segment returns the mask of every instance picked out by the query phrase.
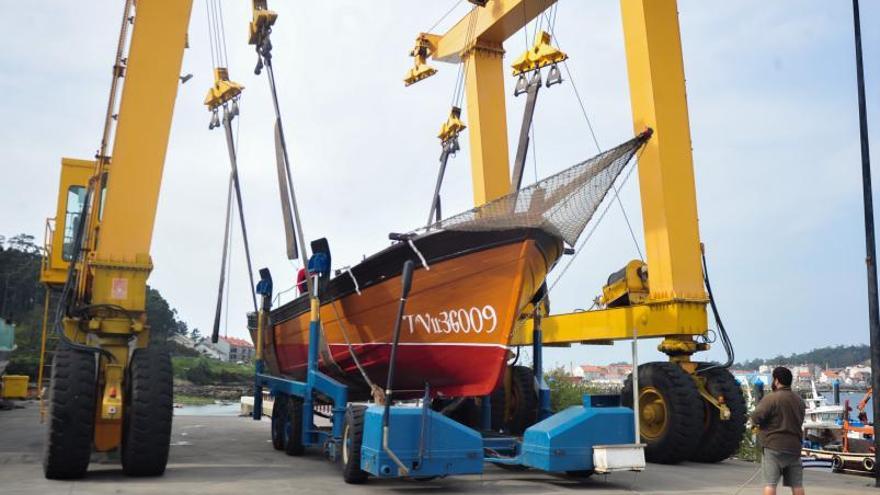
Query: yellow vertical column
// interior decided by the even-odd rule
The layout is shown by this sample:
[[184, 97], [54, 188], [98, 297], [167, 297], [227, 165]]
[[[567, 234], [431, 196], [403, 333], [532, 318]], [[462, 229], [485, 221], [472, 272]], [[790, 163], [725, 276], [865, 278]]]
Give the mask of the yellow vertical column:
[[134, 25], [130, 45], [113, 151], [97, 253], [97, 259], [118, 262], [136, 262], [138, 257], [148, 257], [150, 247], [164, 163], [172, 120], [192, 4], [192, 0], [139, 0], [136, 5]]
[[502, 63], [503, 51], [500, 46], [496, 48], [489, 48], [478, 46], [467, 53], [463, 62], [467, 68], [466, 78], [467, 120], [470, 141], [474, 204], [478, 206], [509, 193], [510, 183], [504, 81], [504, 69]]
[[637, 133], [650, 126], [655, 133], [641, 154], [638, 165], [647, 257], [650, 280], [650, 299], [655, 300], [688, 299], [706, 299], [703, 286], [693, 164], [677, 7], [675, 0], [621, 0], [622, 14], [634, 127]]

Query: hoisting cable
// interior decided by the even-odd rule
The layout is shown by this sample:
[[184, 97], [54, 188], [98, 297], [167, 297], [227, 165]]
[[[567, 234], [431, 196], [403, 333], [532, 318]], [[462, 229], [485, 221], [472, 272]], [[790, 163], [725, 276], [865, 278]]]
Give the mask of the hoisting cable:
[[[433, 194], [431, 198], [431, 203], [426, 228], [441, 220], [442, 218], [441, 198], [440, 194], [449, 158], [457, 153], [460, 149], [458, 136], [466, 127], [461, 120], [461, 105], [464, 95], [466, 73], [471, 56], [466, 54], [468, 50], [473, 50], [472, 44], [476, 29], [476, 21], [478, 13], [478, 7], [473, 7], [468, 15], [468, 24], [466, 32], [464, 48], [460, 56], [466, 59], [459, 62], [451, 103], [450, 115], [442, 126], [438, 136], [441, 142], [440, 164]], [[435, 27], [459, 5], [461, 0], [427, 31], [429, 32]], [[427, 269], [427, 263], [422, 259], [422, 263]]]
[[[604, 151], [600, 145], [594, 128], [572, 74], [566, 60], [563, 60], [563, 66], [570, 81], [575, 96], [582, 114], [585, 120], [593, 142], [598, 152], [601, 153]], [[620, 188], [616, 184], [612, 184], [612, 188], [615, 200], [618, 204], [630, 235], [640, 259], [644, 262], [644, 256], [625, 208], [619, 195]], [[556, 40], [557, 46], [562, 47], [555, 32], [555, 23], [556, 13], [554, 11], [548, 20], [550, 35]], [[559, 8], [557, 3], [553, 8]]]
[[711, 287], [707, 266], [705, 251], [701, 244], [701, 260], [702, 264], [704, 281], [709, 298], [709, 302], [718, 330], [719, 336], [728, 359], [722, 364], [714, 364], [707, 367], [697, 369], [697, 373], [704, 373], [709, 370], [720, 368], [728, 368], [734, 363], [735, 355], [733, 346], [719, 313]]
[[221, 123], [218, 114], [221, 108], [223, 113], [222, 122], [230, 164], [230, 174], [227, 192], [227, 212], [225, 225], [220, 278], [215, 316], [211, 337], [213, 344], [218, 341], [228, 257], [231, 235], [231, 221], [232, 200], [236, 202], [248, 272], [248, 284], [255, 313], [258, 308], [256, 297], [252, 265], [238, 171], [236, 150], [237, 138], [233, 136], [232, 122], [240, 113], [239, 101], [243, 87], [229, 79], [225, 32], [222, 16], [222, 7], [218, 0], [208, 0], [207, 10], [214, 79], [214, 85], [209, 90], [204, 103], [212, 113], [209, 130], [220, 127]]
[[472, 56], [468, 52], [476, 49], [474, 41], [478, 16], [480, 8], [475, 6], [468, 15], [468, 23], [463, 50], [459, 56], [464, 58], [458, 65], [458, 69], [451, 106], [461, 108], [465, 90], [467, 73]]
[[448, 10], [430, 27], [423, 33], [430, 33], [458, 7], [464, 0], [459, 0]]

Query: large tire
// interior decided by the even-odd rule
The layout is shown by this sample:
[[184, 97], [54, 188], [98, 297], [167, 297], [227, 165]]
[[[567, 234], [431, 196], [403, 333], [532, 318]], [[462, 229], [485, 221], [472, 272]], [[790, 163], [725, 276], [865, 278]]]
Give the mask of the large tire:
[[492, 431], [504, 431], [516, 435], [522, 434], [526, 428], [534, 424], [537, 420], [538, 399], [534, 375], [531, 368], [524, 366], [513, 366], [504, 371], [510, 374], [510, 397], [506, 396], [503, 382], [490, 396], [491, 403]]
[[49, 419], [48, 432], [43, 459], [44, 476], [49, 479], [73, 479], [80, 478], [86, 473], [90, 459], [94, 430], [97, 386], [97, 362], [94, 354], [61, 347], [54, 355], [49, 396]]
[[461, 398], [455, 398], [437, 397], [432, 400], [431, 405], [432, 410], [438, 412], [442, 412], [457, 401], [461, 400], [454, 408], [446, 412], [445, 415], [459, 423], [473, 429], [481, 430], [481, 410], [475, 399], [471, 397]]
[[[641, 441], [646, 444], [645, 453], [646, 461], [667, 464], [674, 464], [691, 458], [698, 447], [702, 435], [704, 410], [703, 402], [692, 378], [677, 364], [665, 362], [654, 362], [639, 366], [640, 410], [635, 413], [640, 415]], [[633, 408], [631, 375], [626, 381], [622, 393], [622, 402], [624, 406]]]
[[714, 368], [700, 374], [706, 379], [706, 387], [710, 394], [717, 398], [722, 397], [731, 414], [729, 420], [721, 420], [719, 412], [715, 407], [704, 400], [704, 430], [698, 447], [691, 459], [698, 462], [714, 463], [722, 461], [733, 455], [738, 449], [743, 437], [747, 415], [746, 404], [739, 384], [726, 368]]
[[342, 449], [343, 479], [347, 484], [361, 484], [365, 482], [369, 474], [361, 469], [361, 449], [363, 436], [364, 422], [366, 407], [361, 405], [349, 405], [346, 411], [343, 428]]
[[510, 414], [506, 425], [509, 432], [515, 435], [520, 435], [529, 427], [537, 422], [538, 399], [534, 374], [531, 368], [524, 366], [512, 366], [511, 371], [511, 398], [512, 404], [507, 405]]
[[506, 406], [504, 386], [502, 381], [501, 385], [491, 393], [490, 397], [491, 411], [491, 427], [492, 431], [497, 432], [502, 431], [505, 427], [505, 408]]
[[173, 413], [172, 404], [173, 397], [172, 366], [169, 353], [162, 345], [134, 350], [127, 375], [121, 456], [123, 471], [127, 476], [158, 476], [163, 474], [166, 468], [170, 446]]
[[285, 450], [286, 430], [288, 421], [287, 412], [288, 414], [287, 404], [288, 398], [286, 394], [279, 394], [274, 397], [271, 420], [271, 439], [274, 450]]
[[294, 456], [301, 456], [304, 452], [304, 445], [302, 439], [303, 435], [302, 425], [303, 427], [303, 399], [291, 396], [286, 400], [287, 416], [287, 436], [286, 434], [284, 449], [287, 455]]

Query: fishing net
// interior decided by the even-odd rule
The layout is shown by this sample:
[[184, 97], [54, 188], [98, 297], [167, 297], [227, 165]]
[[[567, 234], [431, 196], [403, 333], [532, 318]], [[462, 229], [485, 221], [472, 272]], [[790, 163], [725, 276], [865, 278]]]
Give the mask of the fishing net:
[[470, 210], [439, 221], [428, 227], [428, 230], [473, 231], [486, 231], [522, 228], [538, 228], [562, 239], [573, 246], [618, 176], [635, 154], [647, 141], [651, 135], [650, 129], [627, 142], [517, 191]]

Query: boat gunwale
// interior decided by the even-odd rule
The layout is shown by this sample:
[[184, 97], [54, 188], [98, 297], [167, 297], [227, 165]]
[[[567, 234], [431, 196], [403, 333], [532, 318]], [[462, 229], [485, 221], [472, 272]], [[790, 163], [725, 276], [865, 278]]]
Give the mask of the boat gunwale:
[[[451, 231], [443, 230], [421, 235], [410, 239], [421, 252], [429, 266], [444, 261], [505, 245], [530, 240], [536, 240], [536, 247], [548, 263], [549, 254], [545, 248], [549, 244], [557, 244], [561, 256], [563, 241], [541, 229], [535, 228], [518, 228], [495, 231]], [[401, 274], [403, 263], [407, 260], [413, 261], [417, 268], [422, 266], [421, 261], [407, 241], [399, 241], [333, 277], [328, 281], [319, 295], [322, 306], [339, 300], [356, 293], [355, 285], [347, 270], [358, 280], [358, 286], [361, 291], [397, 277]], [[308, 297], [305, 293], [278, 307], [270, 312], [270, 325], [275, 326], [296, 318], [309, 311]], [[449, 243], [433, 249], [440, 252], [430, 253], [425, 241], [429, 239], [438, 240], [437, 236]], [[475, 237], [479, 240], [479, 235], [487, 235], [494, 239], [487, 242], [475, 242]], [[251, 312], [249, 316], [249, 329], [254, 316]], [[556, 260], [546, 268], [549, 274]], [[468, 247], [457, 249], [463, 244]]]

